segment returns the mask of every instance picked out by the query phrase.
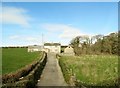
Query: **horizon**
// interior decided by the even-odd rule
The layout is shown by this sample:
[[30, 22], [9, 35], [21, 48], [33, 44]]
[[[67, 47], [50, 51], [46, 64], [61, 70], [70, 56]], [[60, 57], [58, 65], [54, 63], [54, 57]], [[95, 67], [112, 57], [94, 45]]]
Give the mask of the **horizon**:
[[60, 45], [68, 45], [72, 39], [73, 38], [77, 36], [84, 35], [88, 35], [90, 36], [98, 34], [106, 35], [113, 32], [117, 32], [118, 30], [118, 3], [116, 2], [71, 2], [73, 3], [67, 2], [36, 2], [32, 3], [28, 2], [3, 2], [2, 5], [2, 13], [0, 13], [0, 17], [2, 15], [1, 19], [2, 21], [2, 46], [18, 46], [37, 45], [42, 45], [42, 42], [57, 42], [62, 44]]
[[[12, 45], [0, 46], [1, 47], [24, 47], [33, 46], [37, 44], [30, 44], [28, 45]], [[38, 44], [36, 45], [43, 46], [43, 44], [48, 43], [60, 43], [62, 47], [63, 46], [68, 46], [70, 44], [62, 44], [59, 42], [44, 42], [44, 43], [40, 45], [41, 44]], [[107, 36], [112, 33], [119, 33], [117, 32], [112, 32], [110, 33], [102, 36]], [[92, 36], [87, 36], [90, 38]], [[84, 35], [83, 34], [83, 36], [84, 36]], [[85, 36], [86, 36], [86, 35], [85, 34]], [[94, 35], [93, 34], [93, 36], [94, 36]], [[76, 35], [76, 37], [77, 37], [77, 36]]]

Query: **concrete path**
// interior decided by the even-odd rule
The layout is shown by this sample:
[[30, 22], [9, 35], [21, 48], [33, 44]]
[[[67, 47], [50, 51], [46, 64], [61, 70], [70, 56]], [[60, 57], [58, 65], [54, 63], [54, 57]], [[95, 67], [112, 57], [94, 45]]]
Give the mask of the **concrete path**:
[[61, 69], [59, 65], [58, 60], [56, 58], [54, 53], [48, 53], [48, 59], [45, 67], [41, 76], [40, 80], [38, 80], [37, 86], [67, 86], [66, 82], [64, 80], [63, 75], [61, 71]]

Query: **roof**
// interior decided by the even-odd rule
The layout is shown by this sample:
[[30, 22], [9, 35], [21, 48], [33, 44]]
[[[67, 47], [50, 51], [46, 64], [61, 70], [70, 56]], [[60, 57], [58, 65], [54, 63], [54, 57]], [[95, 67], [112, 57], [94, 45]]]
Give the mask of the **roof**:
[[60, 46], [62, 44], [58, 43], [44, 43], [44, 46]]
[[28, 48], [42, 48], [42, 46], [36, 45], [32, 45], [28, 46]]

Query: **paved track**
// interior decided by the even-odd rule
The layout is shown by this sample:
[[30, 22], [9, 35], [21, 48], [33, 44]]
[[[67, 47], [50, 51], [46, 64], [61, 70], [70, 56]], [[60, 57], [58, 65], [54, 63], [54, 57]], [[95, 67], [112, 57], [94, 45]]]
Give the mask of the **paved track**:
[[45, 67], [42, 74], [40, 79], [37, 84], [37, 86], [67, 86], [67, 84], [64, 80], [63, 75], [60, 68], [58, 61], [56, 58], [54, 53], [48, 53], [48, 59]]

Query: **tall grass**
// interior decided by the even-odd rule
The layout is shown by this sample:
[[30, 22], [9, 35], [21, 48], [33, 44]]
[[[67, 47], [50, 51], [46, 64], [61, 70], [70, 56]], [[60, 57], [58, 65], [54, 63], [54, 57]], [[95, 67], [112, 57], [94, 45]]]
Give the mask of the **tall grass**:
[[83, 84], [88, 85], [114, 85], [115, 83], [115, 81], [118, 77], [118, 56], [106, 55], [102, 56], [104, 55], [85, 55], [81, 56], [61, 56], [61, 58], [59, 60], [64, 76], [67, 82], [69, 82], [71, 74], [72, 75], [74, 75], [77, 81], [78, 81]]
[[32, 63], [34, 61], [39, 59], [41, 54], [40, 52], [34, 52], [30, 53], [32, 52], [27, 52], [27, 48], [3, 48], [2, 51], [2, 74], [6, 74], [12, 72], [14, 72], [19, 69], [23, 67], [28, 64]]

